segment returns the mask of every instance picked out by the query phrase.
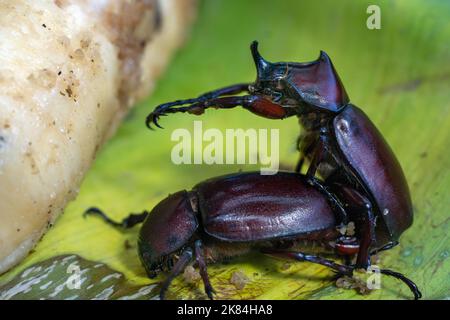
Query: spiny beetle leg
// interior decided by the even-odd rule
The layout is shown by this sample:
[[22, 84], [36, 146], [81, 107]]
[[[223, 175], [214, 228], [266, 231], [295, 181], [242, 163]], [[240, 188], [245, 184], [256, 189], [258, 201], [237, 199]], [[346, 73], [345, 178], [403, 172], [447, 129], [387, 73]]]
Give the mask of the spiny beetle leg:
[[128, 217], [125, 218], [120, 222], [115, 221], [110, 218], [101, 210], [95, 207], [91, 207], [84, 212], [83, 216], [85, 217], [88, 215], [97, 215], [101, 217], [104, 221], [111, 225], [115, 227], [120, 227], [126, 229], [127, 229], [131, 228], [137, 224], [142, 223], [148, 215], [150, 213], [147, 211], [143, 211], [142, 213], [138, 214], [131, 213]]
[[[146, 124], [149, 129], [153, 129], [151, 127], [152, 122], [156, 127], [162, 128], [158, 123], [159, 117], [164, 115], [168, 113], [183, 112], [187, 112], [192, 109], [192, 106], [187, 108], [173, 108], [173, 107], [186, 105], [203, 104], [208, 101], [225, 95], [234, 95], [246, 91], [248, 92], [248, 88], [250, 84], [246, 83], [242, 83], [229, 86], [205, 93], [196, 98], [187, 99], [183, 100], [178, 100], [160, 105], [155, 108], [153, 112], [148, 115], [146, 120]], [[173, 110], [175, 111], [168, 111]]]
[[[232, 96], [230, 97], [216, 98], [204, 100], [205, 99], [193, 99], [176, 101], [174, 102], [161, 105], [155, 108], [155, 110], [147, 116], [146, 121], [147, 127], [151, 129], [152, 122], [156, 127], [162, 128], [158, 123], [159, 118], [166, 115], [170, 113], [183, 113], [187, 112], [195, 114], [200, 114], [204, 112], [204, 110], [210, 107], [223, 108], [227, 109], [229, 108], [233, 108], [240, 105], [246, 104], [250, 96], [238, 96], [234, 97]], [[190, 104], [187, 106], [183, 106], [175, 108], [175, 106], [183, 105], [186, 104]]]
[[340, 274], [345, 275], [352, 276], [354, 268], [351, 266], [342, 265], [335, 262], [331, 260], [323, 258], [319, 256], [311, 255], [300, 252], [281, 250], [270, 248], [262, 248], [262, 253], [274, 256], [300, 261], [305, 261], [322, 265], [330, 268]]
[[[347, 266], [336, 263], [334, 261], [323, 258], [319, 256], [304, 254], [306, 253], [280, 250], [274, 249], [272, 248], [262, 249], [262, 253], [271, 255], [295, 260], [300, 261], [307, 261], [313, 263], [319, 264], [330, 268], [338, 273], [338, 274], [352, 276], [355, 266]], [[422, 298], [422, 295], [416, 284], [411, 280], [406, 277], [402, 274], [388, 269], [380, 269], [380, 273], [396, 278], [400, 280], [406, 284], [412, 292], [416, 300]]]
[[201, 240], [196, 240], [195, 243], [195, 255], [196, 261], [199, 267], [200, 273], [201, 276], [204, 284], [205, 292], [209, 298], [209, 299], [213, 300], [213, 294], [215, 294], [215, 291], [210, 283], [209, 277], [207, 272], [207, 268], [203, 250]]
[[165, 294], [168, 288], [175, 277], [176, 277], [182, 272], [192, 259], [193, 253], [191, 248], [186, 248], [181, 254], [179, 259], [175, 264], [172, 269], [169, 275], [164, 281], [161, 286], [160, 295], [160, 299], [163, 300], [165, 299]]
[[246, 95], [244, 96], [230, 96], [214, 98], [205, 100], [201, 99], [185, 100], [183, 101], [195, 101], [188, 105], [175, 108], [176, 105], [181, 105], [175, 102], [158, 106], [154, 111], [147, 116], [146, 120], [146, 124], [151, 130], [151, 125], [152, 123], [161, 128], [158, 122], [159, 118], [170, 113], [184, 113], [186, 112], [198, 115], [203, 113], [208, 108], [213, 107], [217, 109], [228, 109], [240, 106], [260, 116], [271, 119], [282, 119], [294, 115], [295, 111], [293, 109], [288, 111], [280, 105], [273, 102], [261, 96], [255, 95]]

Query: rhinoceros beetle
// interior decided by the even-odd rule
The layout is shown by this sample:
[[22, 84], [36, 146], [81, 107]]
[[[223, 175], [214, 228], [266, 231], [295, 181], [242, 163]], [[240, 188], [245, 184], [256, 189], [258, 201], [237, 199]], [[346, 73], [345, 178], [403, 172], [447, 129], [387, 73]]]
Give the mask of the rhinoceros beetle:
[[[306, 63], [283, 62], [271, 63], [264, 59], [258, 51], [258, 44], [255, 40], [250, 46], [257, 72], [257, 80], [253, 83], [238, 84], [212, 91], [193, 99], [179, 100], [157, 106], [153, 112], [148, 115], [146, 123], [149, 128], [154, 124], [159, 127], [158, 118], [171, 113], [186, 112], [198, 115], [210, 107], [227, 109], [240, 106], [260, 116], [271, 119], [283, 119], [296, 115], [304, 130], [296, 142], [301, 155], [295, 171], [300, 173], [306, 159], [310, 163], [305, 175], [314, 183], [316, 174], [330, 187], [322, 190], [343, 203], [355, 197], [353, 204], [359, 203], [360, 207], [351, 209], [358, 211], [364, 224], [361, 228], [365, 230], [361, 235], [356, 265], [361, 268], [367, 268], [370, 264], [370, 250], [392, 248], [398, 244], [399, 237], [413, 223], [413, 213], [411, 197], [405, 177], [398, 161], [384, 138], [364, 112], [349, 102], [349, 97], [328, 55], [321, 50], [318, 60]], [[348, 214], [341, 212], [339, 221], [346, 225], [349, 221]], [[375, 227], [385, 229], [381, 238], [374, 233]], [[236, 95], [245, 91], [249, 95]]]
[[[313, 244], [321, 244], [324, 252], [337, 254], [350, 258], [359, 252], [360, 238], [364, 236], [366, 223], [359, 213], [359, 201], [364, 201], [363, 197], [354, 191], [344, 204], [348, 210], [349, 218], [356, 222], [356, 233], [342, 232], [338, 218], [342, 210], [341, 205], [322, 191], [326, 188], [319, 179], [312, 183], [307, 176], [293, 172], [279, 172], [274, 175], [262, 175], [258, 172], [246, 172], [227, 175], [210, 179], [198, 184], [190, 191], [183, 190], [170, 195], [155, 206], [151, 212], [145, 211], [139, 214], [131, 214], [121, 222], [115, 222], [98, 208], [90, 208], [85, 213], [101, 215], [108, 223], [118, 227], [129, 228], [143, 221], [139, 234], [138, 243], [139, 256], [150, 278], [154, 277], [161, 271], [171, 271], [161, 287], [160, 296], [162, 300], [171, 282], [193, 259], [198, 266], [207, 296], [212, 300], [214, 291], [208, 278], [207, 263], [238, 255], [244, 254], [250, 250], [258, 250], [266, 254], [299, 261], [306, 261], [326, 266], [341, 275], [351, 276], [357, 266], [340, 264], [320, 256], [303, 252]], [[422, 295], [413, 282], [401, 274], [387, 269], [380, 269], [381, 273], [400, 279], [411, 289], [416, 299]], [[389, 238], [385, 228], [376, 226], [373, 233], [380, 239]]]

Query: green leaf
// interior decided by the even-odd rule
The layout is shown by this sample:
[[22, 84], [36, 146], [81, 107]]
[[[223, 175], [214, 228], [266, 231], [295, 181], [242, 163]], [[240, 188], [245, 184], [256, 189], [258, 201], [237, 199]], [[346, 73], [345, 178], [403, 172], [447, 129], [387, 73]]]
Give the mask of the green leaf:
[[[135, 286], [145, 286], [163, 280], [164, 274], [153, 280], [147, 278], [138, 258], [135, 246], [138, 228], [122, 233], [97, 219], [83, 219], [81, 213], [93, 204], [103, 209], [119, 221], [129, 213], [152, 208], [169, 193], [188, 188], [207, 178], [240, 170], [260, 169], [258, 166], [202, 165], [174, 165], [169, 158], [174, 143], [169, 139], [174, 128], [192, 128], [193, 120], [203, 120], [203, 128], [280, 128], [280, 158], [284, 165], [293, 167], [298, 157], [294, 145], [300, 130], [296, 119], [277, 121], [262, 119], [243, 110], [210, 110], [200, 117], [182, 114], [161, 118], [165, 130], [148, 131], [144, 124], [145, 116], [158, 104], [176, 99], [193, 97], [220, 86], [254, 80], [255, 72], [249, 49], [250, 41], [259, 40], [261, 54], [270, 61], [312, 61], [322, 49], [329, 54], [354, 104], [362, 108], [380, 129], [398, 157], [408, 179], [413, 199], [415, 214], [414, 225], [402, 235], [399, 247], [381, 254], [380, 266], [402, 272], [417, 283], [426, 299], [449, 299], [450, 286], [449, 239], [450, 137], [450, 3], [442, 1], [331, 1], [211, 0], [201, 2], [199, 16], [190, 41], [174, 60], [165, 76], [159, 83], [153, 96], [136, 107], [114, 137], [103, 149], [81, 187], [79, 197], [68, 206], [65, 213], [24, 262], [0, 279], [4, 284], [24, 268], [57, 255], [73, 253], [90, 260], [105, 263], [122, 273]], [[288, 263], [255, 254], [234, 258], [227, 264], [211, 265], [209, 271], [219, 299], [408, 299], [412, 297], [407, 287], [394, 279], [382, 277], [382, 288], [367, 295], [335, 287], [330, 270], [306, 263]], [[181, 275], [168, 292], [168, 298], [205, 298], [201, 283], [188, 284]], [[372, 3], [381, 7], [381, 30], [370, 30], [366, 28], [367, 8]], [[231, 279], [234, 272], [243, 272], [249, 280], [243, 289], [236, 288]]]

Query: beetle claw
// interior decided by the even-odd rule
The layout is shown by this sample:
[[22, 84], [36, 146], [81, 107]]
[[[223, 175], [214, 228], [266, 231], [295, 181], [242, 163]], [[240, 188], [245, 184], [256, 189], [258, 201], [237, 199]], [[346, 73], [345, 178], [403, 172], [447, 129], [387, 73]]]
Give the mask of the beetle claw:
[[155, 125], [156, 126], [161, 129], [162, 129], [164, 128], [160, 125], [159, 125], [158, 121], [160, 116], [158, 115], [157, 117], [156, 115], [153, 121], [153, 122]]
[[160, 125], [159, 125], [158, 121], [161, 116], [166, 116], [166, 114], [157, 112], [153, 112], [149, 114], [146, 119], [146, 125], [150, 130], [154, 130], [154, 128], [150, 125], [154, 124], [157, 127], [162, 129], [164, 128]]
[[153, 113], [150, 113], [146, 118], [146, 125], [148, 129], [153, 130], [155, 130], [151, 127], [151, 123], [153, 122]]

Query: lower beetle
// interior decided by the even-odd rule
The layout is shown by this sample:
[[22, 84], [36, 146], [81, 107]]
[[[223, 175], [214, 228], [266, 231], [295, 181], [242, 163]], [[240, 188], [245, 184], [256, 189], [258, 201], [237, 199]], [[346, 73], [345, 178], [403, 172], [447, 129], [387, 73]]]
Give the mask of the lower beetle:
[[[212, 299], [214, 291], [208, 278], [207, 264], [228, 257], [243, 254], [253, 249], [266, 254], [299, 261], [306, 261], [326, 266], [341, 275], [352, 275], [356, 267], [349, 264], [340, 264], [319, 255], [307, 254], [301, 250], [308, 250], [308, 244], [320, 242], [326, 251], [350, 258], [359, 252], [360, 241], [367, 231], [365, 222], [354, 208], [359, 208], [359, 201], [364, 201], [363, 197], [358, 198], [357, 193], [352, 192], [344, 205], [348, 215], [356, 223], [354, 235], [339, 230], [339, 217], [343, 208], [330, 193], [323, 192], [327, 189], [318, 178], [312, 182], [304, 175], [291, 172], [280, 172], [274, 175], [262, 175], [258, 172], [232, 174], [209, 179], [196, 185], [191, 191], [183, 190], [169, 196], [156, 205], [152, 211], [130, 215], [121, 222], [115, 222], [99, 209], [95, 208], [88, 209], [85, 214], [94, 214], [99, 215], [112, 225], [125, 228], [129, 228], [143, 221], [139, 236], [138, 245], [139, 255], [149, 277], [154, 277], [161, 271], [170, 271], [169, 275], [162, 285], [160, 296], [164, 300], [165, 293], [173, 279], [194, 259], [198, 266], [204, 285], [207, 296]], [[416, 299], [421, 298], [421, 293], [413, 282], [401, 274], [387, 269], [380, 269], [381, 273], [400, 279], [410, 288]], [[374, 232], [378, 239], [390, 239], [384, 228], [376, 228]], [[346, 187], [334, 186], [345, 194]]]

